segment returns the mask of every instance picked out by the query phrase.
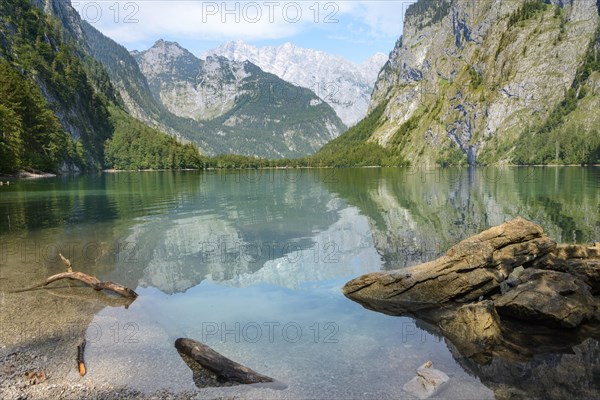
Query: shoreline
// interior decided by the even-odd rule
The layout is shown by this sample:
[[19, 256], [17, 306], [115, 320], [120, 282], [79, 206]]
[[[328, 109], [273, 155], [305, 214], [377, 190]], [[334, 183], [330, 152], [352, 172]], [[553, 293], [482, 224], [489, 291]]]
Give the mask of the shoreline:
[[253, 168], [248, 167], [224, 168], [213, 167], [198, 169], [184, 168], [186, 169], [132, 169], [128, 170], [122, 169], [104, 169], [97, 171], [82, 172], [62, 174], [58, 174], [47, 172], [33, 172], [21, 171], [11, 174], [0, 173], [0, 181], [7, 178], [14, 179], [21, 179], [26, 180], [52, 178], [60, 176], [66, 176], [95, 173], [99, 172], [109, 174], [128, 172], [170, 172], [193, 171], [230, 171], [253, 170], [278, 170], [301, 169], [353, 169], [355, 168], [362, 169], [392, 168], [413, 169], [425, 168], [430, 169], [465, 168], [488, 168], [492, 167], [501, 168], [526, 168], [533, 167], [540, 168], [547, 167], [551, 168], [570, 167], [579, 167], [583, 168], [592, 167], [600, 167], [600, 164], [589, 164], [585, 165], [575, 164], [541, 164], [525, 165], [505, 164], [503, 165], [480, 165], [472, 166], [468, 165], [446, 166], [438, 166], [430, 167], [425, 165], [405, 166], [346, 166], [342, 167], [322, 166], [288, 166], [284, 167], [280, 166], [265, 166]]
[[46, 172], [34, 172], [20, 171], [13, 174], [0, 174], [0, 180], [5, 178], [20, 179], [36, 179], [49, 178], [58, 176], [57, 174]]
[[134, 169], [129, 170], [119, 169], [104, 169], [100, 172], [107, 173], [136, 172], [161, 172], [170, 171], [174, 172], [181, 171], [228, 171], [251, 170], [278, 170], [301, 169], [366, 169], [389, 168], [399, 168], [404, 169], [419, 168], [436, 169], [459, 168], [490, 168], [488, 167], [504, 168], [508, 167], [512, 168], [535, 167], [600, 167], [600, 164], [590, 164], [586, 165], [572, 164], [548, 164], [522, 165], [507, 164], [503, 165], [483, 165], [471, 166], [467, 165], [447, 166], [444, 167], [440, 166], [430, 167], [425, 165], [409, 166], [379, 166], [375, 165], [369, 166], [346, 166], [342, 167], [322, 166], [308, 166], [268, 167], [268, 166], [252, 168], [248, 167], [243, 168], [239, 167], [233, 168], [220, 168], [212, 167], [200, 169]]

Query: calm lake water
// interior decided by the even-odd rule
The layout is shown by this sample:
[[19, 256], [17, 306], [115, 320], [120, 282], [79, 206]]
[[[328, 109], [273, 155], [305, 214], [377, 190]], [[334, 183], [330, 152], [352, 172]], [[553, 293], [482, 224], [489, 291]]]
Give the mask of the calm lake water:
[[[520, 364], [476, 366], [461, 357], [449, 342], [407, 317], [393, 317], [370, 311], [344, 297], [340, 289], [346, 281], [367, 272], [400, 268], [436, 258], [458, 241], [519, 215], [541, 224], [549, 235], [561, 242], [578, 243], [600, 241], [600, 168], [561, 167], [557, 168], [451, 169], [363, 169], [218, 172], [150, 172], [105, 174], [12, 182], [10, 187], [0, 187], [0, 276], [5, 288], [25, 287], [65, 269], [56, 256], [60, 252], [72, 260], [75, 269], [134, 288], [141, 296], [127, 308], [77, 285], [56, 284], [56, 289], [16, 294], [0, 293], [4, 307], [0, 314], [0, 323], [43, 328], [48, 315], [30, 309], [25, 296], [37, 296], [53, 317], [62, 316], [63, 326], [80, 323], [87, 332], [88, 381], [124, 385], [146, 392], [200, 390], [207, 397], [346, 399], [351, 398], [409, 398], [401, 388], [427, 360], [450, 376], [451, 382], [438, 396], [450, 399], [487, 399], [514, 390], [555, 393], [557, 398], [572, 388], [552, 374], [573, 364], [595, 373], [581, 373], [575, 386], [587, 388], [582, 397], [596, 395], [600, 366], [598, 342], [591, 339], [569, 352]], [[179, 336], [201, 340], [223, 354], [287, 385], [285, 390], [244, 386], [196, 389], [191, 372], [172, 345]], [[540, 364], [545, 366], [546, 380], [539, 378]], [[11, 301], [22, 303], [24, 308], [8, 307]], [[72, 379], [80, 379], [73, 367]]]

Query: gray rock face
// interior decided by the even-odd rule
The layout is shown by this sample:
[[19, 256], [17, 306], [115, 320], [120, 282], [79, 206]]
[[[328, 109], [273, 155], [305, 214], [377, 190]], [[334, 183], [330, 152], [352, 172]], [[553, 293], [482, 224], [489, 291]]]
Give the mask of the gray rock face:
[[232, 61], [220, 56], [210, 56], [202, 61], [176, 43], [159, 40], [147, 51], [132, 53], [148, 82], [152, 95], [172, 113], [179, 117], [193, 119], [202, 125], [202, 130], [214, 134], [212, 139], [219, 138], [212, 150], [216, 153], [234, 153], [274, 158], [303, 156], [312, 153], [345, 130], [345, 126], [329, 105], [325, 103], [311, 90], [293, 85], [271, 74], [265, 72], [253, 63]]
[[204, 61], [199, 60], [191, 53], [176, 43], [159, 40], [149, 49], [145, 51], [132, 53], [149, 83], [153, 95], [157, 98], [172, 112], [176, 115], [197, 120], [207, 120], [221, 115], [234, 108], [236, 98], [245, 94], [241, 89], [242, 81], [250, 75], [245, 69], [243, 63], [232, 63], [226, 60], [215, 57], [210, 57]]
[[[515, 140], [531, 125], [541, 124], [564, 98], [564, 94], [571, 86], [598, 25], [598, 8], [596, 0], [556, 1], [562, 8], [556, 15], [553, 6], [548, 5], [534, 15], [516, 23], [511, 23], [511, 18], [526, 1], [485, 0], [474, 2], [451, 2], [444, 0], [421, 0], [407, 10], [402, 37], [397, 43], [375, 84], [369, 111], [381, 104], [386, 104], [384, 115], [371, 138], [388, 147], [402, 139], [402, 154], [414, 164], [436, 164], [439, 159], [452, 160], [452, 148], [472, 165], [479, 161], [503, 163], [510, 162]], [[399, 127], [411, 119], [416, 123], [399, 137]], [[589, 125], [596, 118], [587, 112], [577, 121]], [[586, 108], [586, 102], [596, 102], [590, 98], [579, 105]]]
[[536, 322], [559, 328], [575, 328], [584, 321], [592, 319], [596, 313], [595, 300], [591, 294], [589, 286], [580, 279], [572, 275], [560, 272], [534, 269], [528, 269], [519, 277], [520, 281], [518, 285], [501, 296], [494, 301], [499, 314], [529, 322]]

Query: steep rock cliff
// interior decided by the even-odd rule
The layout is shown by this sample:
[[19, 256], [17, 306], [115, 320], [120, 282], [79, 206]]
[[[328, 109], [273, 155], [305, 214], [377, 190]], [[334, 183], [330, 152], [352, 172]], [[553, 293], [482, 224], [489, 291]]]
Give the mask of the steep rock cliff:
[[556, 2], [483, 0], [478, 2], [435, 0], [421, 0], [407, 9], [403, 34], [380, 73], [372, 96], [370, 111], [387, 102], [385, 110], [369, 140], [396, 149], [413, 164], [504, 163], [567, 163], [596, 162], [600, 156], [599, 123], [597, 113], [589, 112], [598, 106], [598, 6], [595, 0], [577, 0]]

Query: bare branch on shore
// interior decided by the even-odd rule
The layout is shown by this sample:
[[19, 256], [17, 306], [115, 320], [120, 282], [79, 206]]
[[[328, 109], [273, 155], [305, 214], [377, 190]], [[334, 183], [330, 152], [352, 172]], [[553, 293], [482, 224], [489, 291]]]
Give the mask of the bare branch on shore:
[[108, 290], [129, 299], [134, 299], [138, 297], [138, 294], [132, 289], [116, 283], [108, 281], [101, 281], [97, 278], [81, 272], [73, 272], [72, 269], [71, 262], [61, 254], [59, 255], [67, 267], [67, 272], [61, 273], [51, 276], [41, 283], [29, 288], [12, 291], [13, 293], [18, 292], [22, 292], [44, 287], [55, 281], [63, 279], [77, 280], [83, 282], [97, 291], [104, 290]]

